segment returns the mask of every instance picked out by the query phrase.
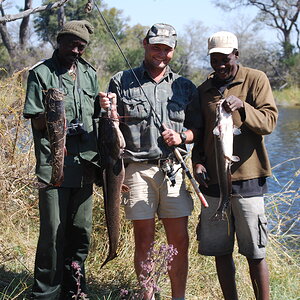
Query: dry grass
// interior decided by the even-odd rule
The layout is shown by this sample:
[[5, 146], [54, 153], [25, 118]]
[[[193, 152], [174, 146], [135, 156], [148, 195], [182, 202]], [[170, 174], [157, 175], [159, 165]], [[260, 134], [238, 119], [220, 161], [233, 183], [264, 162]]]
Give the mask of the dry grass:
[[[34, 185], [34, 169], [35, 161], [33, 153], [33, 146], [29, 126], [22, 118], [23, 101], [25, 94], [23, 87], [23, 71], [5, 80], [0, 81], [1, 94], [0, 99], [1, 116], [0, 121], [0, 138], [1, 142], [0, 159], [0, 299], [26, 299], [32, 282], [35, 249], [38, 233], [38, 224], [37, 191]], [[91, 249], [87, 264], [87, 270], [90, 293], [90, 299], [118, 299], [121, 288], [131, 289], [137, 286], [133, 267], [133, 237], [131, 223], [122, 218], [119, 256], [102, 269], [100, 267], [107, 254], [108, 248], [104, 216], [103, 200], [101, 190], [95, 187], [94, 214], [94, 223]], [[271, 292], [273, 300], [300, 300], [299, 263], [299, 236], [293, 236], [283, 232], [287, 226], [294, 226], [295, 221], [299, 225], [299, 217], [292, 216], [285, 211], [281, 211], [282, 202], [289, 208], [299, 200], [299, 193], [295, 192], [291, 195], [284, 192], [277, 195], [270, 195], [267, 205], [267, 209], [272, 226], [272, 230], [268, 250], [268, 260], [271, 277]], [[223, 299], [218, 283], [213, 258], [198, 255], [195, 233], [200, 204], [198, 200], [195, 200], [195, 209], [189, 223], [190, 235], [190, 266], [187, 290], [187, 299], [216, 300]], [[237, 270], [237, 282], [240, 298], [244, 300], [254, 300], [246, 259], [235, 251], [235, 258]], [[170, 299], [169, 281], [161, 283], [161, 299]], [[157, 222], [157, 240], [161, 243], [165, 242], [164, 232], [160, 222]], [[296, 244], [293, 251], [286, 248], [287, 242]]]

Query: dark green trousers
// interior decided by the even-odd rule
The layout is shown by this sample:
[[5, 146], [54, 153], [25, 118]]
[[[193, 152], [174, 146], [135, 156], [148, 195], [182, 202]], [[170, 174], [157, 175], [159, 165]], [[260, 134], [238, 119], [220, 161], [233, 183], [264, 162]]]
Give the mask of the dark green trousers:
[[91, 183], [81, 188], [54, 188], [40, 189], [39, 194], [40, 230], [36, 254], [33, 289], [32, 290], [31, 299], [71, 299], [72, 294], [77, 292], [76, 277], [75, 271], [71, 266], [72, 262], [77, 262], [81, 269], [82, 276], [80, 280], [80, 288], [85, 292], [84, 262], [88, 254], [92, 224], [92, 197], [93, 189]]

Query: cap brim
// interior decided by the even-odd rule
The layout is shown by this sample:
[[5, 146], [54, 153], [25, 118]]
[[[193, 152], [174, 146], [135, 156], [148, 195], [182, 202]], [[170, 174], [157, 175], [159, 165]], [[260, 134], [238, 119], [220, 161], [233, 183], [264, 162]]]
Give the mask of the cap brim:
[[176, 40], [174, 38], [158, 37], [152, 37], [150, 38], [149, 39], [149, 44], [163, 44], [168, 46], [172, 48], [175, 48], [176, 44]]
[[229, 54], [233, 52], [234, 48], [213, 48], [208, 51], [208, 55], [214, 53], [216, 53]]

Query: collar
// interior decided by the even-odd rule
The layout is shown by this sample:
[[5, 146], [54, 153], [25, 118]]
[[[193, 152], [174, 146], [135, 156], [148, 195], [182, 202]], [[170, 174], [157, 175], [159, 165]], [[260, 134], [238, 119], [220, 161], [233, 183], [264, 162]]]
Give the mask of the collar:
[[[80, 57], [77, 62], [77, 66], [79, 70], [83, 72], [87, 71], [89, 67], [91, 67], [96, 71], [90, 64], [81, 57]], [[58, 50], [56, 49], [53, 53], [52, 58], [54, 63], [57, 70], [65, 71], [64, 73], [68, 71], [66, 68], [62, 69], [61, 65], [58, 58]]]
[[[228, 88], [243, 83], [245, 79], [245, 68], [240, 64], [238, 64], [238, 70], [235, 76], [232, 81], [228, 84]], [[204, 83], [204, 90], [205, 92], [211, 89], [215, 89], [213, 82], [212, 78], [213, 79], [215, 75], [215, 72], [213, 72], [209, 74], [207, 79]]]
[[[152, 79], [146, 67], [145, 66], [144, 62], [143, 62], [138, 69], [138, 72], [140, 76], [140, 78]], [[166, 80], [168, 82], [172, 82], [174, 77], [174, 73], [169, 66], [168, 64], [166, 67], [165, 73], [161, 81]]]

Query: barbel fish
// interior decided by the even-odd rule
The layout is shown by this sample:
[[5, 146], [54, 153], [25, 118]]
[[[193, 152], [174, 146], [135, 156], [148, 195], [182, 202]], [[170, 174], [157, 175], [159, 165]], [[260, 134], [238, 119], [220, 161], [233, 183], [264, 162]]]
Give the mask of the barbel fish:
[[64, 174], [63, 170], [64, 166], [65, 144], [66, 142], [66, 120], [64, 102], [64, 93], [58, 89], [54, 88], [51, 88], [46, 91], [45, 102], [45, 112], [46, 126], [50, 143], [52, 172], [51, 176], [50, 185], [55, 186], [60, 186], [64, 179]]
[[107, 116], [102, 116], [99, 121], [99, 134], [98, 143], [101, 159], [101, 163], [103, 170], [103, 191], [105, 211], [106, 222], [109, 241], [109, 252], [107, 257], [101, 267], [102, 267], [117, 256], [117, 252], [120, 230], [120, 213], [121, 193], [128, 188], [123, 183], [125, 175], [125, 171], [122, 156], [125, 146], [125, 141], [122, 133], [119, 128], [118, 123]]
[[236, 162], [240, 160], [239, 157], [233, 155], [233, 136], [241, 133], [240, 129], [236, 128], [233, 124], [232, 114], [227, 112], [226, 111], [223, 106], [224, 98], [217, 104], [216, 111], [216, 125], [213, 131], [214, 137], [214, 141], [215, 153], [217, 172], [218, 182], [220, 190], [220, 200], [217, 209], [215, 213], [211, 218], [212, 221], [226, 220], [226, 210], [229, 204], [230, 200], [232, 187], [231, 174], [231, 168], [232, 162]]

